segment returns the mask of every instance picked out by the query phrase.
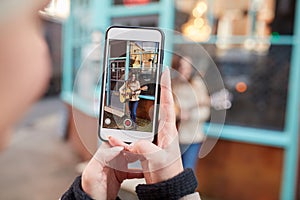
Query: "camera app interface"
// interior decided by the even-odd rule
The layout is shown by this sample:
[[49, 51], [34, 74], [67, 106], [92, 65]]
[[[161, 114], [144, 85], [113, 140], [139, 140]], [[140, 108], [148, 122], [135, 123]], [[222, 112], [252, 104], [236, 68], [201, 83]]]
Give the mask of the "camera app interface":
[[155, 113], [154, 105], [157, 93], [157, 88], [156, 81], [158, 78], [159, 68], [159, 43], [157, 42], [136, 41], [110, 40], [108, 46], [106, 68], [107, 72], [104, 84], [105, 92], [104, 103], [103, 101], [104, 112], [102, 118], [102, 128], [128, 130], [142, 132], [153, 132], [154, 125], [153, 120]]

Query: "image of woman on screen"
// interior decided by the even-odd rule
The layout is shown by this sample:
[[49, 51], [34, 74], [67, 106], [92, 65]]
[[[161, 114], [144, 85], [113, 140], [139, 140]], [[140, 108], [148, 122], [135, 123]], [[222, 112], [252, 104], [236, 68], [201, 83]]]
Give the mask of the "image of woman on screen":
[[139, 99], [139, 95], [141, 92], [140, 86], [140, 82], [138, 81], [135, 73], [130, 73], [127, 82], [126, 80], [120, 89], [119, 88], [120, 95], [125, 97], [126, 101], [123, 103], [127, 103], [128, 101], [128, 105], [130, 113], [130, 117], [133, 123], [133, 128], [136, 129], [136, 116]]

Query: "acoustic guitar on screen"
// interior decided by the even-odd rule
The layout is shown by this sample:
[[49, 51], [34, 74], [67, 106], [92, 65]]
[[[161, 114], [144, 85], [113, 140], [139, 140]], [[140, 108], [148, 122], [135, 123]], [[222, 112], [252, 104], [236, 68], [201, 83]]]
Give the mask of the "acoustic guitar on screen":
[[148, 90], [148, 86], [142, 86], [144, 87], [140, 87], [140, 88], [133, 91], [129, 88], [126, 89], [124, 93], [125, 94], [121, 94], [120, 92], [120, 101], [121, 103], [125, 103], [126, 101], [131, 99], [133, 95], [137, 95], [135, 93], [139, 91], [146, 91]]

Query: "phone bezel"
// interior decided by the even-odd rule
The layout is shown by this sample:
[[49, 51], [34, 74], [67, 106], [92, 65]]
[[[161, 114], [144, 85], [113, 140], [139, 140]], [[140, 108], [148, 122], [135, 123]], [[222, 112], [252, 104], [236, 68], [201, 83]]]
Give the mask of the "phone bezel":
[[[159, 105], [160, 101], [160, 82], [161, 74], [163, 66], [164, 46], [164, 35], [163, 31], [157, 28], [147, 27], [139, 27], [117, 26], [112, 26], [107, 29], [105, 37], [105, 43], [103, 63], [103, 75], [101, 87], [100, 102], [99, 119], [98, 123], [99, 127], [98, 130], [98, 134], [99, 138], [103, 141], [107, 141], [107, 136], [113, 136], [125, 142], [129, 143], [134, 142], [141, 139], [144, 140], [153, 141], [156, 134], [157, 134], [158, 128]], [[156, 81], [157, 86], [155, 93], [156, 98], [154, 103], [153, 126], [153, 132], [138, 132], [143, 133], [143, 137], [133, 137], [136, 135], [137, 131], [124, 130], [116, 129], [102, 128], [103, 124], [104, 106], [105, 86], [107, 71], [107, 67], [108, 57], [107, 59], [109, 40], [113, 39], [129, 41], [134, 41], [159, 42], [159, 58], [158, 73]]]

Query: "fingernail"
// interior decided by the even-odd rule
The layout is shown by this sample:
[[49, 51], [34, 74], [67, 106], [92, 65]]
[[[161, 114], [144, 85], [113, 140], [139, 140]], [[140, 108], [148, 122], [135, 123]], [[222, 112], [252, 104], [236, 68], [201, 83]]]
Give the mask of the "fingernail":
[[132, 150], [134, 145], [134, 143], [130, 143], [127, 147], [128, 150]]
[[108, 136], [109, 141], [112, 137], [113, 136]]

